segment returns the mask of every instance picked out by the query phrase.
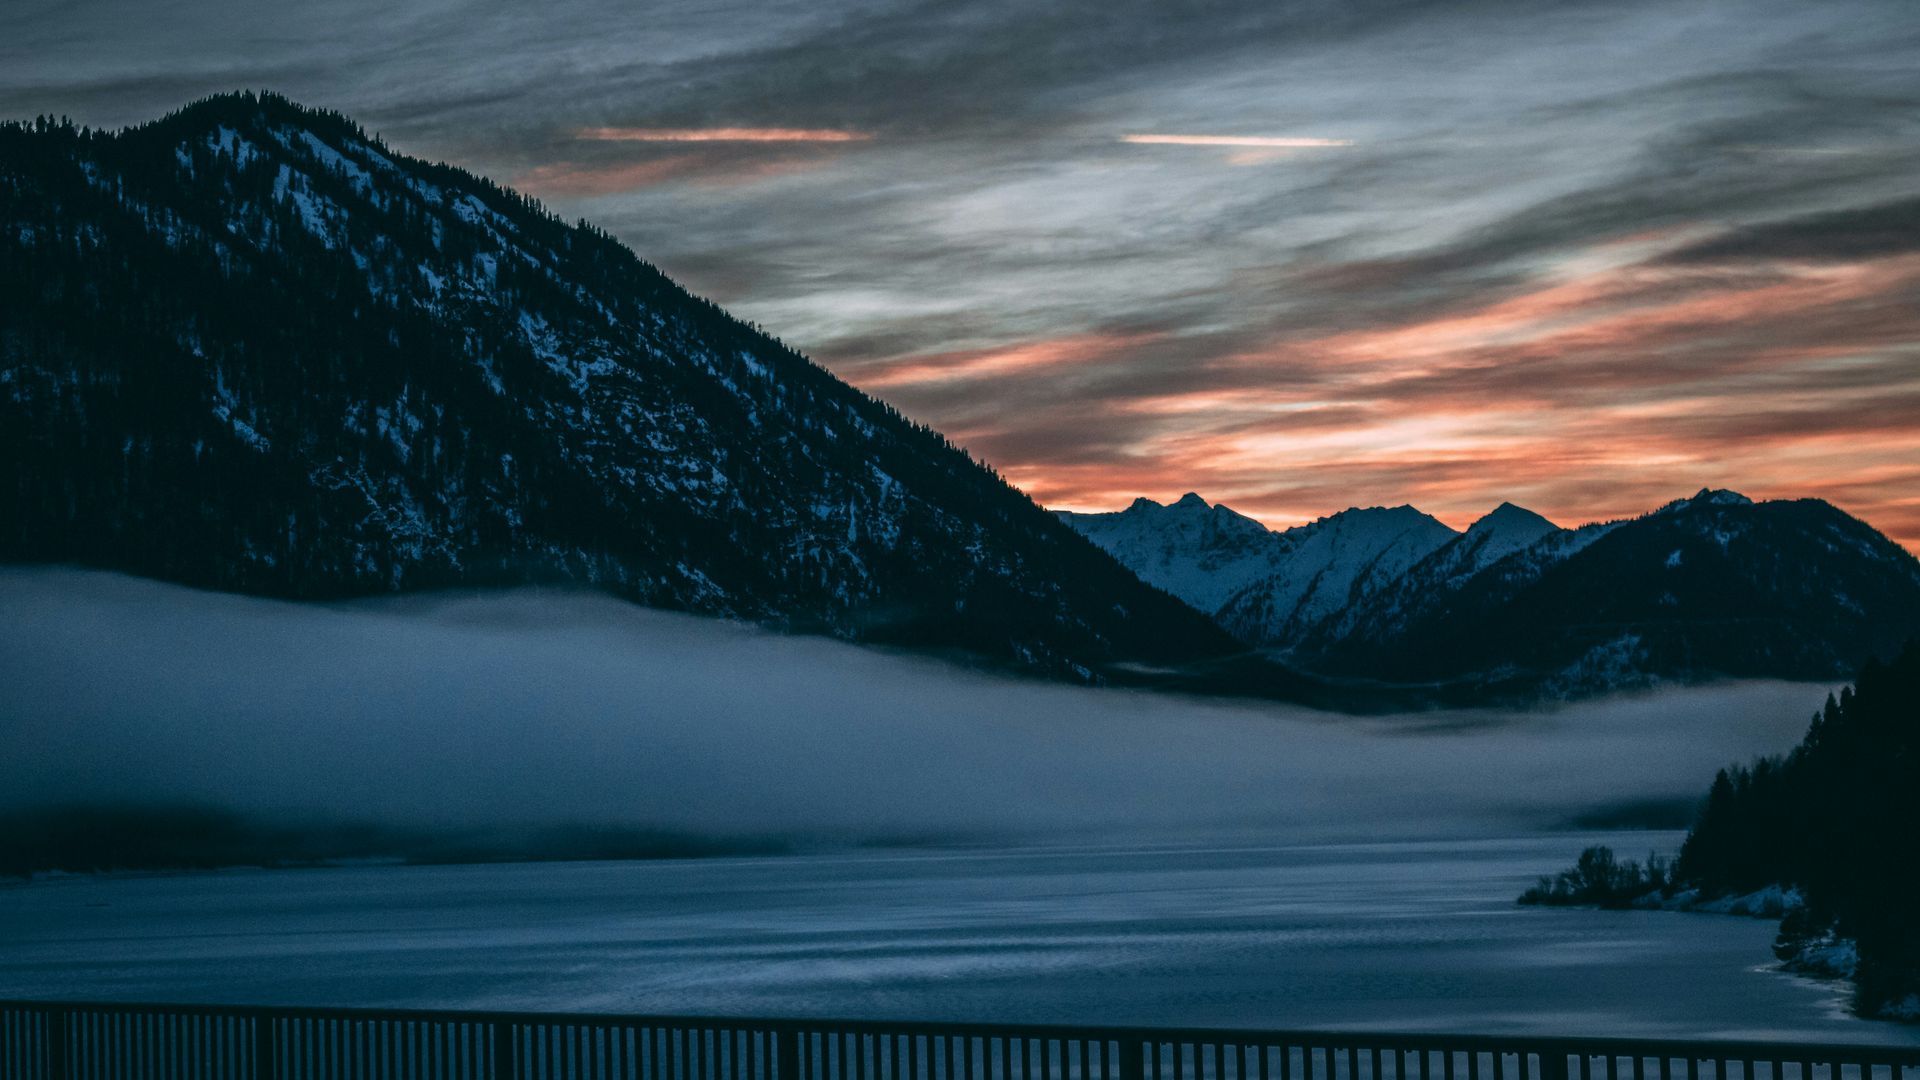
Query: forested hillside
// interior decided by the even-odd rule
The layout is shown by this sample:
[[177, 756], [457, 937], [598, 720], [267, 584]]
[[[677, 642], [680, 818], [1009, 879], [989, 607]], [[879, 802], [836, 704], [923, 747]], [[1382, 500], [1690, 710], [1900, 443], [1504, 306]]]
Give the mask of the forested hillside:
[[561, 222], [527, 199], [462, 171], [401, 156], [344, 118], [273, 97], [238, 93], [204, 101], [157, 122], [114, 134], [48, 121], [0, 126], [0, 560], [73, 562], [217, 588], [305, 599], [454, 586], [556, 583], [605, 589], [640, 602], [860, 640], [953, 650], [1084, 680], [1117, 662], [1175, 662], [1233, 651], [1233, 643], [1202, 616], [1145, 584], [938, 434], [845, 384], [774, 338], [687, 292], [600, 230]]
[[1807, 904], [1784, 921], [1778, 950], [1785, 960], [1837, 938], [1852, 941], [1858, 953], [1853, 973], [1859, 1010], [1920, 1020], [1920, 645], [1911, 645], [1892, 664], [1871, 664], [1815, 717], [1802, 743], [1785, 756], [1722, 771], [1715, 779], [1700, 816], [1680, 853], [1675, 877], [1711, 892], [1743, 892], [1778, 883], [1802, 889]]

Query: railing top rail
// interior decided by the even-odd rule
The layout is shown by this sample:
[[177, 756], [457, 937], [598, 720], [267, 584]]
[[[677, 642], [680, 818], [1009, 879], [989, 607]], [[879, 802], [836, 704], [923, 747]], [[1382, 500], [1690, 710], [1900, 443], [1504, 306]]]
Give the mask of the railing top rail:
[[106, 1001], [0, 999], [0, 1011], [21, 1011], [211, 1015], [247, 1018], [333, 1019], [455, 1023], [683, 1028], [823, 1033], [1218, 1044], [1246, 1046], [1271, 1045], [1392, 1050], [1469, 1051], [1739, 1061], [1811, 1061], [1920, 1066], [1920, 1045], [1807, 1042], [1788, 1040], [1734, 1040], [1397, 1032], [1362, 1029], [1335, 1030], [1058, 1024], [752, 1016], [596, 1013]]

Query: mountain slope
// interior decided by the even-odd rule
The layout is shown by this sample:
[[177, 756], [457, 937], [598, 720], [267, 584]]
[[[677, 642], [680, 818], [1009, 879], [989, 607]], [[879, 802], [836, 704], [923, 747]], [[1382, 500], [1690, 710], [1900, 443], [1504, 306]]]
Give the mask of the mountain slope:
[[1449, 527], [1412, 507], [1350, 509], [1280, 534], [1289, 546], [1283, 570], [1236, 593], [1216, 614], [1220, 623], [1241, 640], [1265, 645], [1288, 646], [1297, 642], [1323, 621], [1334, 618], [1400, 578], [1408, 568], [1457, 536]]
[[400, 157], [342, 117], [243, 93], [208, 100], [154, 123], [112, 135], [43, 122], [0, 128], [0, 559], [74, 561], [193, 584], [290, 597], [326, 597], [431, 587], [553, 582], [601, 587], [638, 601], [862, 640], [961, 649], [1081, 678], [1114, 661], [1174, 662], [1229, 652], [1233, 644], [1204, 618], [1139, 580], [941, 437], [842, 383], [771, 337], [686, 292], [602, 232], [564, 224], [525, 199], [459, 170]]
[[1452, 529], [1411, 507], [1353, 509], [1278, 533], [1221, 505], [1211, 505], [1192, 492], [1169, 506], [1141, 497], [1123, 511], [1101, 514], [1059, 512], [1059, 517], [1148, 581], [1208, 613], [1243, 641], [1260, 645], [1290, 645], [1318, 623], [1397, 580], [1413, 564], [1456, 537]]
[[1189, 493], [1168, 506], [1140, 497], [1124, 511], [1108, 513], [1057, 512], [1059, 517], [1148, 582], [1176, 596], [1202, 612], [1215, 612], [1235, 593], [1282, 570], [1290, 546], [1269, 528], [1222, 505], [1209, 506], [1199, 495]]
[[1820, 679], [1841, 677], [1873, 656], [1888, 657], [1920, 632], [1920, 561], [1864, 523], [1817, 499], [1752, 503], [1733, 492], [1705, 491], [1637, 519], [1551, 534], [1460, 582], [1433, 585], [1422, 604], [1395, 621], [1363, 616], [1350, 634], [1315, 639], [1312, 666], [1325, 672], [1407, 681], [1458, 679], [1529, 681], [1557, 694], [1576, 694], [1664, 680], [1721, 676]]
[[1370, 591], [1345, 609], [1316, 625], [1308, 636], [1309, 645], [1336, 644], [1350, 638], [1382, 640], [1398, 632], [1487, 569], [1520, 552], [1532, 550], [1538, 560], [1563, 557], [1571, 551], [1575, 534], [1524, 508], [1505, 502], [1408, 568], [1388, 585]]

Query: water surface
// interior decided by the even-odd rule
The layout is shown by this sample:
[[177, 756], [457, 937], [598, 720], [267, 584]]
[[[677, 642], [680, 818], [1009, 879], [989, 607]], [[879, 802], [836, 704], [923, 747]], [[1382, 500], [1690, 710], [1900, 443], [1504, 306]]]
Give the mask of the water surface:
[[4, 996], [1113, 1023], [1920, 1042], [1920, 1030], [1847, 1018], [1837, 988], [1770, 971], [1771, 923], [1723, 916], [1517, 908], [1511, 898], [1538, 873], [1567, 864], [1584, 844], [1606, 839], [1631, 852], [1676, 843], [1675, 834], [1603, 837], [1566, 833], [1515, 839], [1276, 847], [1186, 845], [862, 853], [668, 862], [357, 868], [46, 880], [0, 889], [0, 991]]

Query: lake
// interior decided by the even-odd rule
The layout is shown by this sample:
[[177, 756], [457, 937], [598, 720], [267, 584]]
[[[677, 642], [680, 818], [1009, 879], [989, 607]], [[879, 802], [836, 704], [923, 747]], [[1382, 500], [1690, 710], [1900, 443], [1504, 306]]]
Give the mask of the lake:
[[33, 997], [1275, 1027], [1920, 1042], [1920, 1029], [1856, 1020], [1844, 1014], [1842, 988], [1770, 971], [1772, 923], [1726, 916], [1517, 908], [1512, 898], [1537, 875], [1567, 865], [1585, 843], [1608, 842], [1631, 854], [1677, 845], [1678, 834], [1550, 834], [1508, 839], [1281, 846], [1183, 844], [866, 852], [686, 861], [328, 869], [49, 879], [0, 888], [0, 996]]

